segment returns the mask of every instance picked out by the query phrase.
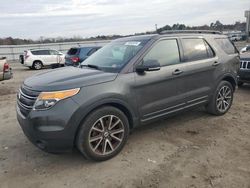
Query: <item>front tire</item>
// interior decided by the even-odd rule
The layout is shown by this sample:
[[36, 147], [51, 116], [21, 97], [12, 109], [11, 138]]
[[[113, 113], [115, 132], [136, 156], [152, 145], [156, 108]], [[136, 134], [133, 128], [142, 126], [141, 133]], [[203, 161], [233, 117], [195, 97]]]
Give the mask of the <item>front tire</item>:
[[233, 91], [234, 93], [233, 87], [231, 83], [227, 81], [221, 81], [219, 85], [217, 87], [209, 103], [206, 108], [209, 113], [219, 116], [225, 114], [230, 108], [232, 104], [233, 100]]
[[121, 151], [125, 144], [127, 140], [129, 132], [129, 123], [127, 118], [125, 114], [120, 110], [116, 108], [110, 106], [106, 106], [98, 109], [93, 112], [89, 115], [87, 117], [81, 126], [77, 136], [76, 145], [80, 152], [88, 159], [96, 161], [102, 161], [107, 160], [115, 156]]

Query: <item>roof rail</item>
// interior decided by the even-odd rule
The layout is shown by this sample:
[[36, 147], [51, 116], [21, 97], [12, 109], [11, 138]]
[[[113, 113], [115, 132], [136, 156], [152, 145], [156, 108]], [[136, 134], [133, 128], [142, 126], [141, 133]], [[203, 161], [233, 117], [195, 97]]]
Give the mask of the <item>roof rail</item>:
[[208, 34], [223, 34], [219, 31], [211, 30], [165, 30], [159, 33], [160, 34], [169, 34], [184, 33], [193, 33]]

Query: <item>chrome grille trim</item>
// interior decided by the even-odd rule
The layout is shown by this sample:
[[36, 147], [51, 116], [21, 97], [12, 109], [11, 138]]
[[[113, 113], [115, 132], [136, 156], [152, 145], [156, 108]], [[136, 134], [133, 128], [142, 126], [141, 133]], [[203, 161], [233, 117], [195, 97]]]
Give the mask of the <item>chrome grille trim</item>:
[[19, 89], [20, 94], [24, 97], [32, 100], [36, 100], [38, 98], [36, 97], [29, 96], [23, 93], [21, 89]]
[[250, 61], [242, 60], [240, 65], [240, 69], [243, 70], [250, 70]]
[[38, 95], [39, 97], [40, 92], [38, 91], [34, 91], [27, 88], [23, 86], [19, 89], [19, 91], [17, 95], [17, 103], [20, 110], [20, 111], [24, 117], [27, 117], [29, 113], [30, 113], [33, 108], [35, 102], [36, 102]]
[[28, 106], [24, 104], [19, 101], [17, 101], [19, 105], [27, 110], [30, 110], [34, 107], [32, 106]]

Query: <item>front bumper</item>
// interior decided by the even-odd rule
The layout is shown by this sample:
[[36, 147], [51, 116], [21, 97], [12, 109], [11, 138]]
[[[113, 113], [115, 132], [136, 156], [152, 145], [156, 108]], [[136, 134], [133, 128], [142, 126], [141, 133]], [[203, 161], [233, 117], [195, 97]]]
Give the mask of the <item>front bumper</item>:
[[12, 70], [10, 67], [10, 70], [6, 72], [4, 72], [3, 78], [4, 80], [8, 80], [12, 78], [13, 76]]
[[74, 146], [74, 140], [77, 127], [74, 122], [71, 118], [74, 112], [78, 107], [76, 103], [72, 99], [67, 99], [64, 103], [58, 104], [49, 110], [40, 111], [36, 111], [32, 110], [26, 118], [20, 110], [18, 104], [16, 109], [17, 113], [17, 119], [24, 133], [27, 137], [34, 145], [43, 150], [47, 152], [53, 153], [57, 153], [71, 151]]
[[250, 82], [250, 69], [245, 69], [247, 70], [240, 70], [239, 73], [239, 81], [244, 82]]

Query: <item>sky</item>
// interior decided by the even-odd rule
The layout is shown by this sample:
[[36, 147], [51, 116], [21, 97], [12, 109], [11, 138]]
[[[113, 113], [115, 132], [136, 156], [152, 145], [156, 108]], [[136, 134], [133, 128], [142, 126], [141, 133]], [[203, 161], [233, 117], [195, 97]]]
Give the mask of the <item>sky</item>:
[[0, 37], [7, 37], [33, 39], [38, 39], [42, 36], [45, 37], [73, 37], [75, 36], [88, 37], [100, 35], [109, 35], [116, 34], [125, 35], [154, 30], [156, 24], [160, 27], [177, 23], [193, 26], [208, 24], [219, 20], [224, 24], [231, 24], [237, 21], [245, 21], [244, 10], [250, 10], [250, 0], [140, 0], [50, 0], [0, 0]]

